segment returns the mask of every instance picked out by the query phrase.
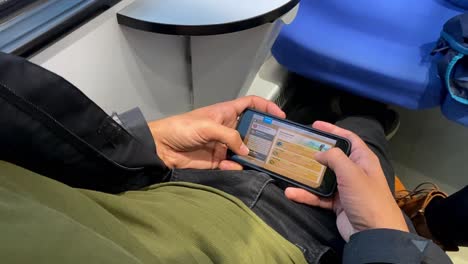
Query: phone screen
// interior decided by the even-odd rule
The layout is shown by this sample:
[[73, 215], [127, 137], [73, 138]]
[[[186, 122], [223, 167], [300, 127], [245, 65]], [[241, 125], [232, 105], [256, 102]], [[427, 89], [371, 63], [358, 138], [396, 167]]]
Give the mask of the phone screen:
[[322, 151], [326, 151], [332, 148], [337, 144], [337, 140], [331, 139], [296, 126], [259, 114], [254, 114], [244, 138], [244, 142], [250, 150], [248, 156], [238, 158], [270, 171], [311, 187], [316, 188], [321, 185], [327, 168], [314, 160], [314, 153]]

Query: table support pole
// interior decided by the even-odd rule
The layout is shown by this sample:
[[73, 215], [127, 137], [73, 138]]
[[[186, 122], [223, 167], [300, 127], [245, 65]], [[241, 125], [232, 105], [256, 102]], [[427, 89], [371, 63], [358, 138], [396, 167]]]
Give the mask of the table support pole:
[[186, 64], [187, 76], [187, 80], [189, 91], [189, 98], [190, 106], [192, 110], [195, 108], [195, 103], [194, 84], [193, 67], [192, 46], [192, 41], [191, 36], [184, 36], [185, 56]]

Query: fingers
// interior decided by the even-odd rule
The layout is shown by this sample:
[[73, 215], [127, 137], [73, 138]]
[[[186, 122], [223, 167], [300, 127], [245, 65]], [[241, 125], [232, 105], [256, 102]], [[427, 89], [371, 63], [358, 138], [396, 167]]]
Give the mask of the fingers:
[[318, 121], [313, 124], [313, 127], [322, 131], [330, 133], [346, 138], [351, 141], [352, 147], [351, 154], [349, 158], [367, 172], [365, 173], [372, 174], [376, 169], [380, 169], [380, 164], [377, 157], [370, 149], [364, 141], [358, 136], [354, 133], [329, 123], [320, 121]]
[[245, 156], [249, 153], [249, 149], [243, 142], [240, 136], [239, 132], [234, 129], [221, 125], [215, 122], [209, 121], [205, 121], [207, 122], [199, 123], [201, 127], [198, 132], [200, 137], [206, 142], [216, 141], [224, 144], [231, 150], [235, 153], [239, 155]]
[[319, 152], [315, 155], [315, 159], [320, 163], [326, 166], [334, 171], [337, 178], [338, 185], [347, 185], [352, 184], [353, 180], [359, 180], [357, 179], [349, 179], [354, 175], [361, 175], [362, 172], [356, 164], [347, 157], [342, 150], [337, 148], [334, 148], [330, 150], [325, 152]]
[[328, 198], [323, 198], [309, 192], [303, 189], [297, 188], [287, 188], [285, 191], [285, 196], [289, 199], [295, 202], [300, 203], [307, 204], [313, 206], [315, 206], [326, 209], [332, 209], [333, 207], [333, 200]]
[[260, 97], [256, 96], [246, 96], [232, 101], [233, 104], [235, 109], [236, 109], [237, 115], [240, 115], [245, 109], [250, 108], [256, 109], [256, 110], [268, 113], [272, 115], [276, 116], [280, 118], [285, 118], [286, 114], [274, 103], [270, 101]]
[[233, 161], [227, 160], [222, 160], [219, 165], [219, 169], [224, 170], [243, 170], [243, 166]]
[[352, 146], [352, 150], [359, 149], [368, 149], [368, 148], [364, 141], [358, 136], [354, 133], [350, 131], [329, 123], [321, 121], [317, 121], [313, 123], [313, 128], [329, 133], [334, 134], [347, 139], [351, 142]]
[[356, 165], [347, 157], [341, 149], [333, 148], [328, 151], [316, 153], [315, 158], [319, 163], [332, 169], [336, 173], [334, 174], [345, 173], [350, 170], [354, 170]]

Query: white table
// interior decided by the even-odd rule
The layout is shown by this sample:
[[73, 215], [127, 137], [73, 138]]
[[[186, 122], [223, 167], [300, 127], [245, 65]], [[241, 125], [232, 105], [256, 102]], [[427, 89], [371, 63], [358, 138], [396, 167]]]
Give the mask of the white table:
[[184, 36], [186, 45], [186, 61], [189, 80], [187, 80], [191, 95], [191, 102], [193, 107], [199, 107], [237, 97], [240, 91], [250, 86], [256, 74], [265, 60], [283, 24], [292, 22], [298, 10], [299, 0], [137, 0], [116, 14], [119, 24], [136, 29], [155, 33]]

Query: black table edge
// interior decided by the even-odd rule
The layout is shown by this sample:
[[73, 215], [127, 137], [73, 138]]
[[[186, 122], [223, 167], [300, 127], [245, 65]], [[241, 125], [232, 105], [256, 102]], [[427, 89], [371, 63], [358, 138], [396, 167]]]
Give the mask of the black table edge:
[[117, 13], [117, 19], [119, 24], [132, 28], [149, 32], [173, 35], [198, 36], [214, 35], [232, 33], [256, 27], [267, 23], [271, 23], [291, 10], [301, 1], [299, 0], [291, 0], [290, 2], [269, 12], [258, 16], [243, 20], [228, 23], [208, 25], [177, 25], [158, 23], [140, 20], [138, 18], [130, 17]]

